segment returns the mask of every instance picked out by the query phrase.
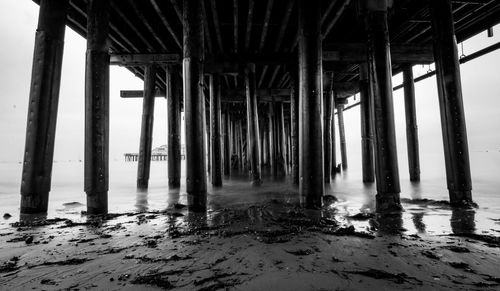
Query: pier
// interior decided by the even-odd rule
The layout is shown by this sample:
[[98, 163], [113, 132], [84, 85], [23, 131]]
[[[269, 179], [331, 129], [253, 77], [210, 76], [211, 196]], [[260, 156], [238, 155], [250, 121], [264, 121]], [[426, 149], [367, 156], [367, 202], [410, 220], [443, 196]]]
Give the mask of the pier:
[[[475, 233], [475, 204], [464, 100], [477, 96], [464, 96], [460, 65], [500, 49], [499, 42], [459, 57], [459, 45], [479, 34], [493, 35], [493, 27], [500, 23], [500, 0], [163, 0], [32, 0], [39, 5], [38, 27], [33, 27], [35, 42], [27, 117], [25, 149], [21, 177], [19, 229], [64, 224], [59, 228], [82, 226], [81, 237], [72, 228], [71, 243], [63, 242], [61, 254], [94, 253], [96, 257], [46, 263], [56, 267], [81, 264], [90, 272], [76, 275], [79, 283], [98, 276], [98, 288], [138, 283], [166, 289], [178, 288], [212, 290], [235, 287], [249, 290], [284, 289], [384, 289], [385, 285], [362, 280], [383, 280], [395, 290], [415, 288], [450, 289], [500, 286], [500, 279], [492, 273], [498, 269], [499, 255], [491, 248], [500, 246], [498, 236]], [[63, 57], [65, 31], [68, 27], [86, 39], [84, 93], [85, 128], [83, 189], [86, 200], [81, 213], [84, 223], [65, 220], [23, 222], [23, 218], [48, 214], [50, 194]], [[121, 91], [119, 102], [142, 101], [139, 142], [123, 155], [127, 162], [124, 172], [134, 166], [133, 192], [137, 213], [112, 213], [119, 198], [110, 197], [110, 72], [110, 66], [121, 66], [144, 82], [142, 89]], [[413, 186], [425, 182], [425, 171], [421, 166], [421, 147], [425, 140], [419, 139], [416, 83], [433, 77], [438, 98], [441, 133], [447, 201], [402, 197], [401, 173], [407, 173]], [[356, 163], [347, 157], [355, 151], [346, 140], [352, 132], [346, 112], [359, 105], [361, 128], [354, 129], [359, 138], [361, 165], [359, 187], [342, 189], [342, 180]], [[425, 234], [424, 212], [449, 212], [451, 233], [444, 238]], [[165, 145], [153, 150], [153, 128], [166, 119]], [[164, 188], [156, 185], [153, 161], [167, 161]], [[398, 109], [405, 119], [406, 144], [396, 144]], [[18, 265], [15, 256], [12, 263], [28, 278], [38, 265]], [[158, 98], [165, 98], [167, 116], [154, 116]], [[404, 109], [394, 108], [394, 92], [403, 89]], [[404, 235], [403, 220], [410, 221], [419, 234]], [[160, 193], [167, 209], [149, 210]], [[350, 200], [357, 200], [359, 214], [345, 213]], [[91, 235], [97, 244], [76, 251], [74, 245], [86, 244]], [[430, 66], [426, 75], [414, 75], [415, 67]], [[398, 161], [402, 151], [409, 164], [403, 168]], [[400, 85], [392, 83], [396, 75], [403, 77]], [[498, 218], [482, 218], [498, 226]], [[59, 237], [52, 228], [46, 233]], [[137, 275], [128, 281], [127, 272]], [[49, 251], [41, 243], [38, 250]], [[132, 268], [122, 260], [135, 263]]]
[[262, 167], [270, 167], [274, 176], [291, 175], [299, 188], [305, 207], [321, 208], [324, 184], [334, 180], [336, 164], [334, 129], [338, 123], [342, 170], [348, 167], [343, 114], [347, 98], [359, 92], [362, 102], [363, 182], [377, 184], [377, 208], [379, 212], [399, 210], [399, 171], [395, 141], [392, 76], [403, 71], [407, 122], [409, 170], [412, 181], [418, 181], [420, 175], [414, 87], [413, 65], [435, 63], [440, 105], [447, 180], [450, 202], [455, 206], [468, 205], [473, 202], [467, 138], [457, 44], [483, 31], [487, 31], [500, 20], [500, 4], [493, 1], [390, 1], [382, 0], [310, 2], [286, 0], [266, 1], [266, 5], [252, 1], [223, 1], [206, 5], [205, 1], [155, 1], [116, 3], [111, 1], [43, 0], [40, 4], [39, 25], [37, 31], [30, 101], [30, 112], [23, 172], [21, 213], [46, 212], [50, 179], [63, 45], [61, 40], [67, 25], [88, 40], [86, 86], [85, 191], [89, 198], [89, 211], [105, 214], [108, 185], [109, 111], [109, 65], [123, 66], [145, 81], [143, 91], [122, 92], [122, 98], [144, 98], [140, 149], [138, 155], [125, 155], [127, 160], [138, 160], [138, 186], [147, 189], [150, 159], [164, 160], [164, 155], [151, 156], [154, 98], [165, 96], [169, 102], [169, 146], [172, 150], [168, 160], [173, 187], [178, 187], [179, 155], [179, 111], [183, 112], [185, 118], [187, 183], [192, 208], [205, 209], [207, 182], [223, 187], [222, 176], [231, 176], [231, 164], [250, 174], [250, 184], [257, 186], [262, 182]]

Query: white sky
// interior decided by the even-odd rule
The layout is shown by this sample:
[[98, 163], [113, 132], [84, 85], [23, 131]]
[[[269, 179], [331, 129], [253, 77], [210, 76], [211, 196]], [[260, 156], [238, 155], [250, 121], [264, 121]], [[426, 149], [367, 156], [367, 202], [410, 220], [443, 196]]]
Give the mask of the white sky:
[[[0, 133], [2, 144], [0, 154], [0, 161], [22, 161], [23, 155], [35, 30], [38, 16], [38, 5], [28, 0], [0, 0], [0, 37], [3, 41], [0, 50]], [[463, 91], [469, 137], [469, 146], [471, 151], [491, 150], [500, 151], [500, 114], [498, 114], [500, 91], [500, 52], [498, 51], [470, 62], [462, 66]], [[86, 41], [70, 29], [66, 29], [66, 34], [57, 126], [55, 160], [68, 160], [83, 159], [84, 131], [84, 74]], [[119, 91], [125, 89], [143, 89], [142, 81], [125, 69], [118, 67], [112, 67], [110, 73], [110, 159], [121, 160], [124, 152], [138, 152], [142, 108], [142, 99], [120, 99]], [[435, 77], [416, 84], [417, 114], [421, 152], [442, 151], [442, 143]], [[359, 109], [356, 108], [345, 113], [347, 137], [350, 154], [359, 152], [360, 134]], [[154, 134], [153, 143], [155, 147], [166, 143], [166, 101], [162, 98], [157, 98], [155, 108]], [[400, 90], [394, 93], [394, 99], [399, 155], [406, 154], [403, 92]], [[487, 38], [485, 32], [464, 44], [465, 54], [469, 54], [481, 48], [498, 41], [499, 37]], [[426, 73], [427, 68], [415, 67], [415, 76]], [[395, 76], [394, 85], [401, 83], [401, 76]], [[500, 28], [495, 32], [500, 34]]]

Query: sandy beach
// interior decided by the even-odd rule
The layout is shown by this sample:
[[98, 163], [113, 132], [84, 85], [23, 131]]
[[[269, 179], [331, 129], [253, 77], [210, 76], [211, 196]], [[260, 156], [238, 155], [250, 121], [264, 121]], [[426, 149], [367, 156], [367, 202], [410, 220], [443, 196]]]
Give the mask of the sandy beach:
[[[23, 222], [14, 221], [0, 232], [0, 289], [5, 290], [217, 290], [435, 290], [499, 290], [500, 239], [492, 235], [467, 232], [470, 222], [465, 219], [454, 220], [455, 232], [440, 235], [410, 234], [404, 229], [402, 215], [377, 216], [367, 212], [348, 216], [339, 214], [339, 202], [334, 196], [327, 196], [325, 209], [312, 211], [300, 208], [294, 199], [269, 199], [254, 203], [235, 204], [203, 214], [188, 212], [184, 204], [172, 203], [166, 210], [111, 214], [105, 217], [93, 217], [75, 214], [76, 219], [62, 218], [23, 218]], [[439, 203], [434, 201], [422, 200], [412, 204], [419, 206]], [[68, 209], [80, 209], [81, 205], [69, 203], [65, 205]], [[498, 230], [500, 221], [494, 221]], [[406, 201], [407, 209], [412, 201]]]

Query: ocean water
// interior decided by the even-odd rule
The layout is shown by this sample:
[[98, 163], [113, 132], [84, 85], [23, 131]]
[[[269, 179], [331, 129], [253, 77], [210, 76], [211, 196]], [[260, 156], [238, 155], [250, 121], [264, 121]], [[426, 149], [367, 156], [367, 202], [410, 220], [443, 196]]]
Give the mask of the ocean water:
[[[401, 194], [404, 210], [395, 227], [401, 229], [407, 234], [422, 233], [439, 235], [456, 232], [468, 232], [500, 236], [500, 180], [498, 176], [500, 169], [500, 152], [489, 152], [471, 152], [471, 163], [473, 179], [473, 199], [478, 205], [477, 209], [459, 210], [432, 201], [448, 200], [448, 193], [445, 180], [443, 158], [436, 154], [421, 154], [421, 182], [413, 183], [409, 181], [404, 157], [400, 157]], [[185, 162], [181, 164], [182, 172], [181, 189], [169, 192], [168, 185], [167, 162], [152, 162], [149, 188], [147, 192], [137, 192], [136, 187], [137, 162], [111, 161], [110, 168], [109, 211], [114, 213], [134, 211], [162, 210], [174, 203], [186, 204], [185, 185]], [[209, 213], [228, 206], [258, 203], [271, 199], [279, 199], [294, 202], [298, 202], [298, 191], [288, 179], [276, 181], [265, 175], [263, 185], [257, 188], [251, 187], [246, 174], [235, 173], [229, 178], [225, 178], [223, 188], [208, 188]], [[341, 174], [337, 175], [330, 185], [325, 185], [325, 192], [340, 199], [330, 207], [337, 219], [361, 229], [370, 227], [369, 221], [350, 220], [347, 216], [362, 212], [373, 212], [375, 204], [375, 184], [363, 184], [361, 180], [361, 167], [358, 155], [350, 154], [350, 168]], [[85, 209], [86, 196], [83, 191], [83, 162], [77, 161], [54, 162], [48, 213], [48, 217], [67, 217], [73, 219], [86, 219], [79, 214]], [[1, 219], [0, 229], [8, 228], [10, 223], [19, 220], [20, 180], [22, 167], [21, 163], [0, 163], [0, 214], [8, 213], [13, 216], [9, 219]], [[428, 203], [412, 203], [411, 199], [431, 199]]]

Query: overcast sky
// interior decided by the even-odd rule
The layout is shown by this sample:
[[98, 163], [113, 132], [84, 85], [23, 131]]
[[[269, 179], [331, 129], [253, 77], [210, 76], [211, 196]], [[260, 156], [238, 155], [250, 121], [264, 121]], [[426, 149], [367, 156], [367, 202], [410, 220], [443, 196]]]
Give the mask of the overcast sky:
[[[0, 161], [21, 161], [23, 156], [34, 39], [38, 15], [38, 6], [29, 0], [0, 0], [0, 38], [2, 42], [0, 49], [0, 132], [2, 143], [0, 154]], [[471, 151], [500, 150], [500, 117], [498, 113], [500, 101], [500, 51], [462, 65], [463, 91], [469, 137], [469, 144]], [[68, 160], [83, 159], [84, 115], [84, 75], [86, 41], [68, 28], [66, 34], [57, 126], [55, 153], [55, 160]], [[142, 89], [142, 81], [123, 68], [112, 66], [110, 84], [110, 132], [110, 159], [122, 159], [124, 152], [138, 152], [142, 104], [142, 99], [120, 99], [119, 91], [123, 89]], [[435, 77], [416, 84], [417, 112], [421, 152], [442, 152], [442, 143]], [[353, 109], [345, 113], [348, 144], [350, 153], [359, 152], [360, 131], [359, 116], [359, 109]], [[155, 107], [154, 136], [153, 145], [158, 146], [166, 143], [166, 101], [162, 98], [157, 98]], [[398, 146], [398, 153], [406, 154], [403, 92], [400, 90], [394, 93]], [[481, 48], [498, 41], [499, 37], [487, 38], [485, 32], [464, 44], [464, 54], [469, 54]], [[417, 66], [414, 71], [417, 76], [427, 71], [427, 67]], [[401, 76], [395, 76], [394, 85], [401, 83]], [[494, 31], [500, 35], [500, 27]]]

